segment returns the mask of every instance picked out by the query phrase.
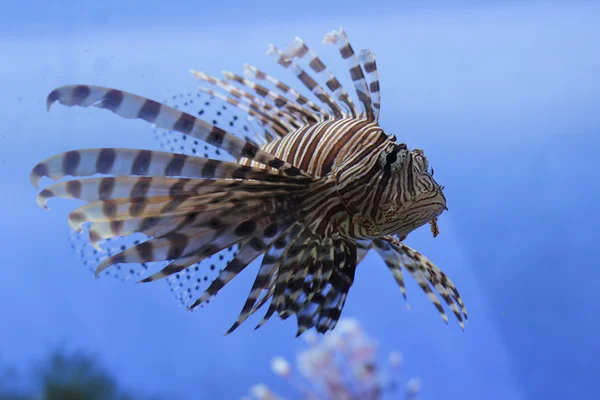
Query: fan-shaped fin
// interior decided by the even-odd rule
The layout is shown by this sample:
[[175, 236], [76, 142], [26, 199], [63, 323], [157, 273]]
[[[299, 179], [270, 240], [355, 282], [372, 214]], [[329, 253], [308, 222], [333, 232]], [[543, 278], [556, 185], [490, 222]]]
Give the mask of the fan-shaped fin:
[[97, 86], [81, 85], [68, 85], [53, 90], [49, 95], [47, 100], [48, 108], [56, 101], [63, 105], [72, 106], [76, 105], [84, 107], [94, 106], [107, 109], [125, 118], [136, 118], [143, 119], [162, 128], [181, 132], [220, 148], [235, 156], [251, 159], [279, 170], [284, 174], [290, 176], [307, 175], [298, 169], [259, 148], [255, 145], [240, 138], [214, 125], [171, 107], [143, 97], [119, 90]]

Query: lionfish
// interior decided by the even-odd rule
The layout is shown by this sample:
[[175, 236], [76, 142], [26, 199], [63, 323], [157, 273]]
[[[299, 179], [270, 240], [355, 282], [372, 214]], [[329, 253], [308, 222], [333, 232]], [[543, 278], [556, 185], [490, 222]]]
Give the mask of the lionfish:
[[[414, 278], [448, 324], [447, 316], [435, 292], [444, 300], [463, 328], [468, 315], [458, 291], [449, 277], [423, 255], [402, 242], [410, 232], [429, 222], [434, 236], [438, 236], [437, 219], [447, 207], [442, 188], [434, 179], [423, 150], [409, 148], [379, 127], [380, 87], [374, 52], [366, 49], [356, 54], [342, 28], [326, 35], [323, 42], [335, 45], [347, 64], [357, 97], [353, 99], [313, 50], [299, 38], [283, 51], [271, 45], [267, 53], [281, 66], [291, 71], [315, 98], [313, 102], [297, 90], [257, 68], [246, 64], [244, 77], [223, 71], [223, 80], [192, 69], [193, 76], [222, 90], [201, 88], [201, 92], [245, 114], [255, 124], [235, 133], [174, 107], [117, 89], [86, 85], [66, 85], [53, 90], [47, 98], [48, 110], [54, 102], [69, 106], [105, 108], [124, 118], [139, 118], [180, 137], [180, 143], [194, 143], [193, 153], [115, 148], [101, 148], [69, 151], [44, 160], [31, 171], [31, 181], [37, 188], [42, 176], [58, 181], [39, 193], [37, 201], [43, 208], [51, 197], [80, 199], [87, 203], [71, 212], [68, 218], [72, 230], [87, 232], [95, 255], [103, 251], [101, 244], [119, 238], [142, 233], [147, 240], [138, 240], [111, 250], [96, 268], [96, 275], [112, 266], [141, 265], [144, 273], [152, 263], [162, 261], [165, 266], [140, 281], [149, 282], [166, 278], [189, 310], [208, 302], [228, 283], [258, 257], [264, 256], [248, 297], [229, 334], [270, 300], [267, 312], [256, 328], [262, 326], [275, 312], [280, 319], [297, 316], [298, 335], [313, 327], [322, 334], [335, 328], [355, 276], [356, 267], [372, 247], [383, 258], [406, 299], [402, 267]], [[200, 291], [199, 269], [207, 267], [201, 262], [230, 250], [227, 262], [204, 291]], [[198, 156], [199, 141], [231, 156], [231, 161]], [[325, 82], [324, 88], [313, 76]]]

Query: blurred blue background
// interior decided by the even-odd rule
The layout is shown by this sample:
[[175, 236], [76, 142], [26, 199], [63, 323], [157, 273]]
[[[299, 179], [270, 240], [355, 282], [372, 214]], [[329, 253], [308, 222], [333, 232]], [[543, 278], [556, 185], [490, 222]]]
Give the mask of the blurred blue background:
[[72, 149], [115, 146], [159, 149], [148, 125], [142, 121], [125, 120], [104, 111], [58, 107], [46, 113], [45, 96], [58, 85], [84, 83], [115, 87], [160, 100], [176, 93], [192, 91], [199, 85], [187, 72], [192, 67], [216, 75], [224, 68], [240, 73], [247, 61], [291, 83], [295, 79], [264, 54], [269, 43], [283, 47], [300, 35], [347, 83], [346, 68], [333, 47], [320, 44], [324, 34], [343, 25], [356, 49], [371, 48], [377, 55], [382, 91], [382, 127], [410, 146], [424, 149], [445, 191], [449, 209], [439, 220], [441, 235], [434, 240], [426, 227], [410, 236], [408, 244], [424, 253], [453, 278], [465, 300], [471, 320], [463, 333], [453, 319], [447, 328], [414, 282], [407, 282], [410, 313], [384, 263], [372, 252], [360, 267], [342, 316], [357, 317], [385, 351], [397, 348], [405, 353], [407, 373], [424, 379], [423, 399], [571, 399], [599, 397], [600, 358], [598, 288], [600, 273], [596, 254], [599, 192], [596, 158], [600, 153], [600, 52], [600, 5], [591, 1], [429, 1], [306, 1], [300, 2], [102, 1], [4, 2], [0, 19], [0, 107], [4, 122], [0, 132], [2, 240], [0, 362], [23, 367], [58, 343], [95, 352], [123, 384], [140, 393], [161, 394], [170, 399], [237, 399], [256, 382], [275, 380], [267, 366], [275, 354], [291, 358], [303, 344], [295, 338], [295, 321], [273, 320], [257, 332], [249, 322], [227, 337], [222, 336], [241, 308], [257, 269], [257, 263], [232, 282], [210, 306], [192, 314], [182, 311], [163, 282], [141, 285], [94, 279], [69, 248], [67, 216], [74, 202], [52, 200], [50, 213], [37, 207], [28, 176], [32, 167], [47, 156]]

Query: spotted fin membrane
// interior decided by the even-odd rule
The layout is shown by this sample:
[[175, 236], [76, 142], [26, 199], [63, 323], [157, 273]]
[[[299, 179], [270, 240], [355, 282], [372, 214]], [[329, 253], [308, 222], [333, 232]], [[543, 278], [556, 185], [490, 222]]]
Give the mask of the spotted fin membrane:
[[[223, 104], [224, 102], [205, 93], [199, 92], [175, 95], [163, 103], [170, 105], [177, 109], [182, 110], [224, 129], [247, 141], [259, 146], [265, 143], [261, 136], [258, 125], [251, 123], [246, 116], [242, 115], [230, 105]], [[167, 151], [189, 155], [226, 161], [235, 161], [231, 155], [205, 142], [194, 139], [189, 136], [179, 132], [154, 127], [153, 133], [163, 149]]]
[[[163, 103], [203, 119], [259, 146], [265, 143], [264, 134], [260, 125], [252, 123], [245, 114], [209, 94], [200, 92], [174, 95]], [[237, 245], [225, 249], [204, 260], [166, 278], [169, 288], [184, 308], [189, 308], [232, 259], [237, 253]], [[98, 250], [89, 243], [89, 228], [86, 224], [80, 232], [69, 230], [69, 241], [72, 249], [93, 274], [98, 265], [109, 257], [135, 245], [150, 240], [149, 236], [139, 233], [124, 237], [109, 238], [100, 242], [102, 250]], [[178, 132], [154, 127], [153, 133], [163, 150], [183, 154], [226, 161], [236, 161], [230, 154], [202, 141], [197, 140]], [[138, 281], [150, 275], [147, 271], [158, 271], [168, 264], [167, 260], [162, 262], [116, 264], [112, 267], [101, 272], [99, 276], [125, 281], [130, 280]]]

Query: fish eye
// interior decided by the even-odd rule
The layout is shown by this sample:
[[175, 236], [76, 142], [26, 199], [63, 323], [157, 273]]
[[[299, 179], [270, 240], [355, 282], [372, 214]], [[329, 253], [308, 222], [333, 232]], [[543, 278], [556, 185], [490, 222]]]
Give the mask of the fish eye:
[[383, 160], [383, 169], [387, 171], [396, 171], [402, 168], [407, 155], [407, 148], [405, 144], [394, 144], [388, 151]]
[[398, 151], [394, 150], [391, 151], [386, 157], [386, 165], [391, 165], [396, 162], [397, 158], [397, 155]]

